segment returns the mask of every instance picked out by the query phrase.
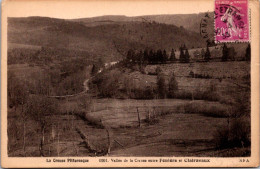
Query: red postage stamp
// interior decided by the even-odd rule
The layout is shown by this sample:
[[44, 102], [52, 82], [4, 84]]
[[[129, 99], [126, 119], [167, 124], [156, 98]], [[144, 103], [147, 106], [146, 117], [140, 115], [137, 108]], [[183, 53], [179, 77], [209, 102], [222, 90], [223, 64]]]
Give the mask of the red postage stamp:
[[249, 24], [248, 5], [248, 0], [215, 0], [215, 9], [214, 13], [215, 25], [215, 41], [218, 42], [248, 42], [250, 39], [250, 33], [249, 29], [250, 23]]

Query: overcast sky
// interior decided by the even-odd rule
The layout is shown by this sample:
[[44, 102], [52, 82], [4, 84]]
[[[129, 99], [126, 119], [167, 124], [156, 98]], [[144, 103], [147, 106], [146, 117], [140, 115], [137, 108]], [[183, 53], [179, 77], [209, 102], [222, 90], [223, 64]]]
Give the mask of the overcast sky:
[[118, 15], [135, 16], [146, 15], [169, 14], [186, 14], [203, 12], [210, 11], [214, 11], [214, 1], [204, 0], [199, 0], [199, 3], [193, 0], [167, 1], [136, 1], [138, 0], [130, 1], [96, 1], [77, 1], [73, 2], [73, 0], [60, 2], [56, 1], [42, 1], [21, 0], [17, 1], [13, 0], [5, 4], [4, 5], [8, 8], [5, 8], [8, 16], [11, 17], [43, 16], [58, 18], [71, 19], [78, 18], [82, 18], [106, 15]]

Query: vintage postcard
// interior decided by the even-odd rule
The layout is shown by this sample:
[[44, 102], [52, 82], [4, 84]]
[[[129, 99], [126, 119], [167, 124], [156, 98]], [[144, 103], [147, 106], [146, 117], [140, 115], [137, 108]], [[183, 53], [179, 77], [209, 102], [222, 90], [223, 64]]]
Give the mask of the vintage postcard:
[[8, 168], [33, 167], [167, 167], [254, 167], [259, 166], [259, 0], [144, 0], [138, 1], [132, 0], [88, 0], [4, 0], [2, 4], [1, 103], [1, 165]]

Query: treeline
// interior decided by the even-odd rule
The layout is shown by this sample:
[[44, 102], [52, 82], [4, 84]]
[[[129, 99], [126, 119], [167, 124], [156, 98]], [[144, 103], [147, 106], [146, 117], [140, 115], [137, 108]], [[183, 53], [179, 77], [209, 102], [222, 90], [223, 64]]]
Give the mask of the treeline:
[[144, 51], [142, 50], [138, 51], [140, 52], [135, 52], [134, 50], [130, 49], [127, 53], [126, 61], [134, 63], [143, 64], [149, 64], [162, 63], [166, 63], [166, 61], [170, 60], [174, 61], [176, 59], [174, 51], [173, 52], [171, 55], [172, 56], [170, 59], [166, 52], [166, 50], [164, 50], [158, 49], [157, 51], [145, 49]]
[[[190, 61], [191, 56], [188, 49], [185, 44], [184, 44], [180, 46], [179, 51], [179, 59], [176, 58], [176, 50], [172, 49], [170, 53], [171, 54], [167, 54], [166, 50], [159, 49], [157, 50], [150, 49], [140, 50], [139, 52], [132, 49], [128, 50], [126, 58], [124, 61], [127, 64], [137, 64], [141, 65], [152, 64], [164, 64], [168, 62], [171, 62], [189, 63]], [[215, 51], [211, 51], [215, 53], [217, 49], [216, 45], [213, 45], [209, 43], [208, 44], [206, 48], [206, 52], [203, 47], [199, 53], [198, 49], [193, 52], [194, 58], [200, 61], [202, 60], [207, 62], [211, 60], [212, 59], [212, 55], [210, 50], [209, 47], [215, 47]], [[226, 44], [224, 44], [219, 50], [219, 58], [220, 56], [222, 61], [235, 60], [235, 58], [237, 54], [234, 47], [233, 46], [229, 47], [228, 48]], [[245, 56], [242, 56], [244, 61], [245, 60], [250, 60], [251, 54], [251, 48], [249, 43], [248, 46], [245, 52]], [[222, 48], [222, 53], [221, 55], [221, 50]], [[213, 54], [213, 56], [215, 55], [217, 54]]]
[[[176, 58], [176, 50], [172, 49], [170, 55], [168, 54], [167, 53], [165, 49], [164, 50], [160, 49], [156, 50], [151, 49], [149, 50], [147, 49], [143, 50], [145, 51], [141, 50], [138, 52], [135, 51], [131, 49], [127, 52], [127, 55], [125, 61], [126, 63], [130, 63], [142, 65], [151, 64], [164, 64], [168, 62], [176, 62], [178, 61], [182, 63], [189, 63], [191, 55], [190, 57], [189, 51], [185, 44], [184, 44], [180, 46], [179, 50], [180, 52], [179, 59]], [[206, 58], [210, 58], [210, 55], [208, 47], [207, 48], [206, 54], [204, 51], [204, 57]]]
[[[222, 61], [235, 60], [235, 57], [237, 53], [236, 52], [234, 47], [226, 47], [228, 46], [224, 43], [222, 51], [222, 55], [221, 59]], [[251, 46], [249, 43], [248, 45], [245, 52], [245, 57], [244, 55], [243, 60], [248, 61], [252, 60], [251, 59]]]
[[[150, 49], [151, 50], [145, 49], [146, 50], [141, 50], [138, 52], [137, 52], [133, 50], [132, 49], [128, 50], [126, 58], [124, 61], [127, 63], [140, 64], [138, 65], [155, 64], [164, 64], [168, 62], [176, 62], [178, 61], [182, 63], [186, 63], [190, 62], [190, 56], [189, 51], [185, 44], [184, 44], [180, 46], [179, 50], [180, 52], [179, 59], [176, 58], [176, 50], [172, 49], [170, 55], [168, 54], [167, 53], [165, 49], [164, 50], [160, 49], [156, 50]], [[209, 51], [207, 47], [207, 51], [206, 53], [207, 55]]]

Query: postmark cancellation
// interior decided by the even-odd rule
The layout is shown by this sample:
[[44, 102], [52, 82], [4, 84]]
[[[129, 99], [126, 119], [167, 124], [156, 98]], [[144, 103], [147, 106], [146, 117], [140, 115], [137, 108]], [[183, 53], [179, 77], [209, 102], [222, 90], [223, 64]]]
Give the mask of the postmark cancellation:
[[250, 40], [250, 27], [248, 7], [248, 0], [215, 0], [214, 20], [215, 24], [215, 42], [249, 42]]

